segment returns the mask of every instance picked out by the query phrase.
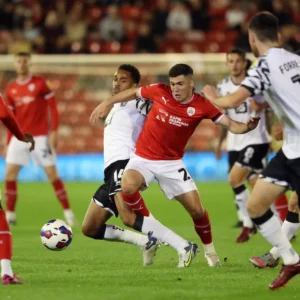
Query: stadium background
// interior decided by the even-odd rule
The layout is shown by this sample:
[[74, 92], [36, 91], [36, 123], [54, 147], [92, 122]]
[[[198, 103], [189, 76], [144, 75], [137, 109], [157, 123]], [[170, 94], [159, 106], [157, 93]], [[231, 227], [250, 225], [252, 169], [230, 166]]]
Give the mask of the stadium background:
[[[206, 83], [214, 84], [227, 74], [224, 53], [234, 46], [250, 51], [247, 34], [247, 21], [259, 10], [270, 10], [280, 19], [283, 46], [292, 51], [299, 49], [300, 33], [300, 3], [296, 0], [263, 0], [259, 1], [201, 0], [172, 1], [162, 0], [141, 1], [95, 0], [78, 1], [74, 0], [40, 0], [8, 1], [0, 0], [0, 59], [0, 90], [4, 94], [6, 84], [15, 77], [12, 67], [13, 54], [20, 51], [27, 51], [33, 53], [33, 72], [44, 75], [50, 83], [57, 96], [60, 119], [58, 154], [58, 167], [63, 180], [80, 181], [98, 181], [103, 179], [103, 126], [93, 127], [88, 122], [90, 114], [97, 104], [110, 94], [112, 76], [117, 66], [123, 63], [131, 63], [139, 67], [143, 77], [141, 85], [160, 81], [167, 82], [167, 70], [174, 64], [180, 62], [188, 63], [194, 68], [197, 91]], [[205, 181], [226, 180], [227, 168], [226, 154], [218, 162], [212, 153], [220, 129], [209, 121], [202, 121], [189, 142], [184, 160], [191, 174], [196, 180]], [[36, 181], [45, 180], [42, 170], [31, 165], [21, 171], [20, 181]], [[0, 180], [3, 180], [5, 167], [4, 160], [0, 159]], [[1, 125], [1, 149], [5, 143], [5, 131]]]

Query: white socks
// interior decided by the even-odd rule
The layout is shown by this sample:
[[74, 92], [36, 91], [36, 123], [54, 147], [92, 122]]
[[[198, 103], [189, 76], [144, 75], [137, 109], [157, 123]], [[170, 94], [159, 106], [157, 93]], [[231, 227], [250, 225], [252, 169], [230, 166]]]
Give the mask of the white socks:
[[285, 234], [283, 233], [279, 219], [274, 215], [272, 217], [262, 224], [259, 224], [258, 227], [259, 232], [266, 238], [269, 243], [276, 247], [282, 258], [285, 265], [296, 264], [299, 260], [299, 256], [294, 250], [289, 241], [289, 240]]
[[244, 227], [252, 228], [253, 226], [252, 220], [251, 219], [248, 214], [248, 212], [246, 206], [250, 194], [247, 188], [246, 189], [239, 193], [236, 193], [235, 196], [235, 201], [239, 208], [239, 212], [242, 218]]
[[106, 225], [106, 229], [104, 235], [104, 240], [111, 241], [118, 241], [127, 243], [135, 245], [139, 247], [143, 247], [148, 241], [148, 237], [144, 235], [128, 230], [119, 227], [115, 225]]
[[10, 276], [13, 277], [13, 273], [11, 265], [11, 261], [7, 259], [2, 259], [1, 262], [1, 276], [2, 278], [5, 274]]
[[183, 252], [185, 247], [189, 246], [188, 242], [156, 220], [152, 218], [148, 217], [144, 217], [143, 219], [142, 232], [145, 234], [152, 233], [153, 236], [158, 239], [164, 243], [167, 243], [174, 248], [179, 252]]
[[[288, 240], [292, 240], [291, 239], [296, 233], [300, 226], [300, 223], [292, 223], [286, 220], [285, 220], [281, 228], [284, 234], [287, 236]], [[270, 251], [270, 252], [274, 258], [274, 259], [278, 259], [280, 256], [280, 254], [277, 248], [275, 247], [273, 247]]]

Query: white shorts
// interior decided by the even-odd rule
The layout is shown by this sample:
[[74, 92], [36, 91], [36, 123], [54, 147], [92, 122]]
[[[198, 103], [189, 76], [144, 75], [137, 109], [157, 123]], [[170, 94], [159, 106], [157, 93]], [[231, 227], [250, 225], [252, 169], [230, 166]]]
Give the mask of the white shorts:
[[147, 186], [155, 179], [157, 179], [161, 189], [164, 193], [168, 199], [172, 199], [179, 195], [195, 190], [198, 190], [195, 183], [187, 171], [184, 164], [183, 164], [182, 160], [150, 160], [142, 158], [136, 155], [133, 155], [126, 166], [125, 170], [132, 169], [137, 171], [142, 174], [145, 180]]
[[16, 137], [12, 137], [8, 146], [6, 157], [6, 163], [18, 165], [25, 166], [29, 165], [30, 157], [31, 157], [35, 164], [43, 167], [47, 167], [52, 166], [56, 164], [56, 156], [54, 152], [50, 148], [48, 140], [48, 136], [34, 136], [35, 144], [35, 150], [31, 152], [29, 151], [30, 143], [26, 143], [19, 141]]

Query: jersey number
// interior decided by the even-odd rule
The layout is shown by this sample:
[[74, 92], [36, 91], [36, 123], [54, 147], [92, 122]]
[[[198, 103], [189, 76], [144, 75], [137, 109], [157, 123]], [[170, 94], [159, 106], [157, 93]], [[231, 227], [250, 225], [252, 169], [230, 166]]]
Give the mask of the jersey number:
[[188, 173], [185, 168], [182, 168], [178, 170], [179, 173], [183, 173], [183, 180], [186, 181], [190, 179], [191, 179], [189, 175], [188, 174]]
[[122, 177], [124, 170], [125, 169], [119, 169], [121, 170], [116, 170], [114, 173], [114, 180], [115, 182], [119, 182], [122, 178]]
[[242, 103], [239, 107], [235, 108], [235, 110], [236, 114], [240, 114], [248, 112], [247, 111], [247, 105], [245, 101], [244, 103]]
[[254, 153], [254, 148], [250, 147], [248, 148], [247, 148], [244, 154], [244, 160], [243, 158], [244, 163], [248, 164], [251, 158], [253, 157]]
[[297, 83], [297, 81], [300, 85], [300, 75], [298, 74], [292, 77], [291, 78], [291, 79], [293, 83]]

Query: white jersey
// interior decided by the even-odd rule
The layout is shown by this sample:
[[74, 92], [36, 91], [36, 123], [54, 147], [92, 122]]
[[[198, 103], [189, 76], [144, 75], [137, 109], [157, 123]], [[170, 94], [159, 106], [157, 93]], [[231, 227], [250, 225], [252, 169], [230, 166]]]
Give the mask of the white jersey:
[[281, 48], [270, 48], [265, 54], [258, 59], [257, 66], [249, 70], [247, 76], [241, 85], [248, 89], [253, 95], [265, 92], [267, 97], [266, 99], [283, 124], [284, 132], [284, 141], [282, 149], [287, 158], [291, 159], [300, 158], [300, 71], [299, 56], [289, 52]]
[[136, 100], [115, 104], [106, 118], [104, 132], [104, 169], [116, 161], [121, 160], [129, 159], [134, 152], [136, 141], [142, 129], [146, 116], [151, 108], [152, 102], [145, 100], [138, 99]]
[[[264, 144], [270, 142], [270, 138], [266, 128], [266, 124], [265, 111], [259, 112], [255, 112], [251, 110], [249, 105], [251, 98], [258, 103], [262, 103], [265, 101], [263, 95], [257, 95], [257, 96], [249, 98], [244, 102], [237, 108], [231, 108], [226, 110], [227, 114], [232, 120], [244, 123], [246, 123], [250, 116], [259, 116], [261, 119], [256, 129], [253, 130], [245, 134], [234, 134], [228, 131], [227, 136], [227, 151], [239, 151], [246, 147], [250, 145]], [[217, 86], [218, 91], [221, 96], [225, 96], [234, 92], [238, 89], [240, 85], [234, 84], [231, 78], [227, 77], [220, 82]]]

